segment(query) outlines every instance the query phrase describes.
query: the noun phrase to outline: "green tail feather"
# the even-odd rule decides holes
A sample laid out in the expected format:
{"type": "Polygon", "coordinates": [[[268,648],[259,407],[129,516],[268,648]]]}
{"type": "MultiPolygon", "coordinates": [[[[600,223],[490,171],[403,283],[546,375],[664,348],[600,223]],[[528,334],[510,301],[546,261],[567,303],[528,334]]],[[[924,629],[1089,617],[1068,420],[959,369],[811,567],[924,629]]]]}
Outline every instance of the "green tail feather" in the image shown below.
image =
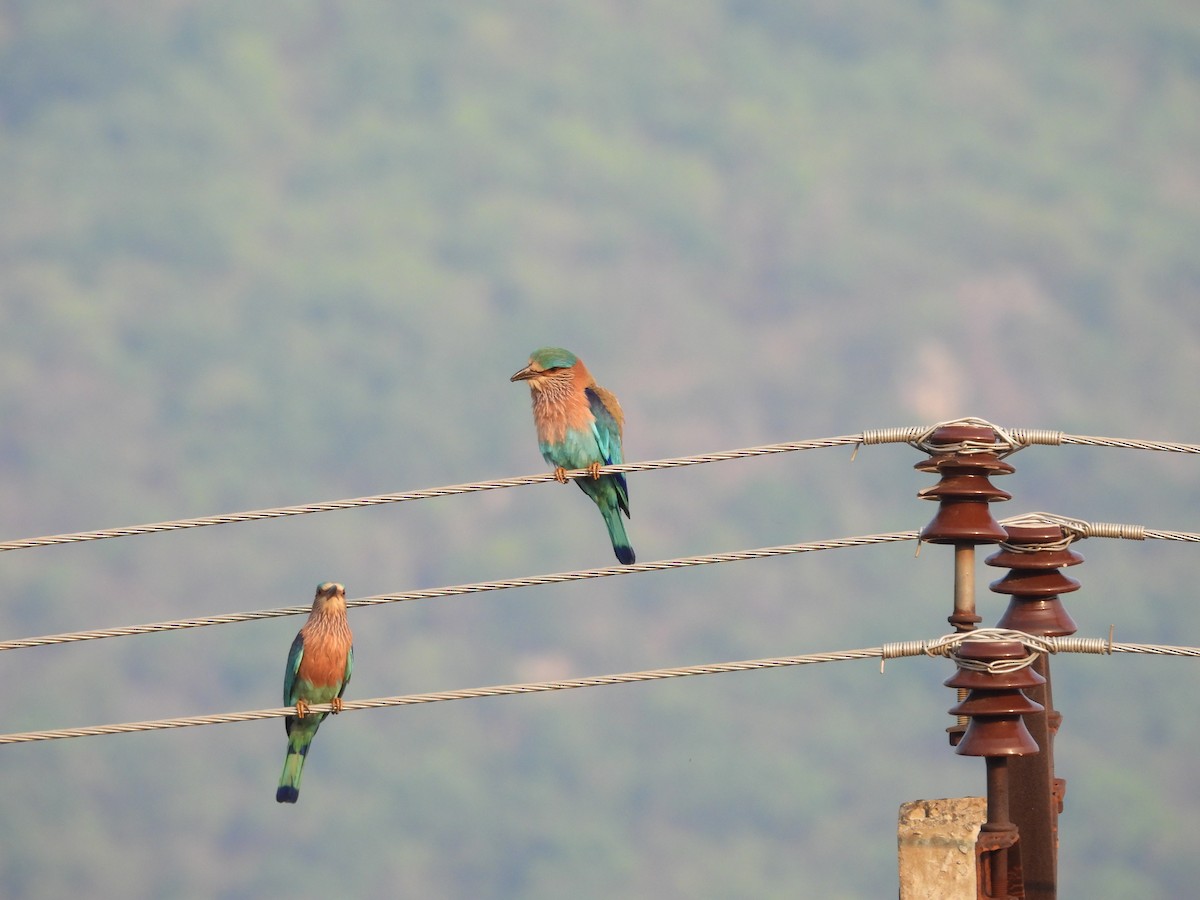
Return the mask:
{"type": "Polygon", "coordinates": [[[614,506],[601,505],[600,508],[606,524],[614,552],[620,563],[624,565],[632,565],[636,560],[635,553],[629,542],[619,510],[614,506]]]}
{"type": "Polygon", "coordinates": [[[289,741],[288,749],[276,796],[277,803],[297,803],[303,766],[310,744],[311,738],[302,743],[289,741]]]}
{"type": "Polygon", "coordinates": [[[627,536],[621,516],[622,508],[628,516],[628,508],[623,476],[619,481],[612,476],[602,476],[599,480],[583,479],[576,480],[576,484],[595,502],[601,512],[606,524],[615,554],[622,564],[629,565],[635,563],[635,555],[627,536]]]}

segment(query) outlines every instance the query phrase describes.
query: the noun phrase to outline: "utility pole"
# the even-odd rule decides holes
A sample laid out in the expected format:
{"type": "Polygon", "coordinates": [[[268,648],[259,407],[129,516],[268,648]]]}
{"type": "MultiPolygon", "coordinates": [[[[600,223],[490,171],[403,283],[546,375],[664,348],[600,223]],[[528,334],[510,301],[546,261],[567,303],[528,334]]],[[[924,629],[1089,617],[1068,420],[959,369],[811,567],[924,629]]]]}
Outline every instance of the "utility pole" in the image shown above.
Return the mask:
{"type": "MultiPolygon", "coordinates": [[[[1058,818],[1062,811],[1066,781],[1055,777],[1054,740],[1063,717],[1053,707],[1050,666],[1047,654],[1038,654],[1032,667],[1046,682],[1025,689],[1029,697],[1044,707],[1042,711],[1027,714],[1024,721],[1041,750],[1038,754],[1013,758],[1010,768],[1013,780],[1011,800],[1012,818],[1020,830],[1025,897],[1029,900],[1055,900],[1057,893],[1058,818]]],[[[1008,608],[996,626],[1038,636],[1068,636],[1078,630],[1058,595],[1079,589],[1079,582],[1062,574],[1059,567],[1079,565],[1084,557],[1068,549],[1072,539],[1056,524],[1014,524],[1007,525],[1008,536],[999,551],[986,558],[986,565],[1012,570],[989,586],[993,592],[1012,595],[1008,608]]]]}
{"type": "Polygon", "coordinates": [[[986,764],[987,817],[980,831],[976,847],[977,895],[980,900],[1015,900],[1026,897],[1024,887],[1019,826],[1011,820],[1012,780],[1009,759],[1038,753],[1039,749],[1021,717],[1044,709],[1021,691],[1044,683],[1044,679],[1028,665],[1010,670],[1007,665],[1028,660],[1026,648],[1020,641],[965,640],[960,646],[955,657],[960,670],[944,684],[970,693],[949,711],[970,720],[955,751],[959,755],[984,756],[986,764]]]}
{"type": "MultiPolygon", "coordinates": [[[[960,671],[945,683],[958,689],[958,702],[951,710],[959,720],[946,731],[957,754],[984,756],[987,768],[987,813],[975,843],[977,870],[976,897],[985,900],[1016,898],[1055,900],[1057,893],[1057,820],[1066,784],[1054,776],[1052,742],[1061,717],[1053,709],[1046,656],[1030,652],[1020,641],[974,640],[968,637],[956,653],[960,671]]],[[[992,590],[1013,597],[999,627],[1041,636],[1069,635],[1076,630],[1057,595],[1077,589],[1079,584],[1059,573],[1059,567],[1081,563],[1083,558],[1067,549],[1070,542],[1060,526],[1038,523],[1003,527],[991,516],[990,503],[1011,499],[1008,493],[992,485],[990,478],[1016,471],[1002,456],[1010,449],[994,427],[975,420],[939,426],[918,444],[930,455],[914,468],[941,476],[938,483],[919,492],[918,497],[938,501],[938,512],[920,534],[921,541],[954,546],[954,600],[949,622],[958,633],[971,634],[982,620],[975,600],[975,547],[984,544],[1001,544],[1000,550],[987,558],[987,564],[1011,570],[991,585],[992,590]]]]}

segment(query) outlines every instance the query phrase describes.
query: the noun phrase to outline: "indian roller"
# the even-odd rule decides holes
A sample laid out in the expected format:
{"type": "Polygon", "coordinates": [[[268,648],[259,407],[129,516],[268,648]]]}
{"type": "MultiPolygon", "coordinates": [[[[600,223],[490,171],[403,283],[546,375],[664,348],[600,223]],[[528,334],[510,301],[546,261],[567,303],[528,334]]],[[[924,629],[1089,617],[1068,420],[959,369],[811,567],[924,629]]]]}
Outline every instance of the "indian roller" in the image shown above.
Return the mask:
{"type": "Polygon", "coordinates": [[[326,717],[326,713],[308,713],[309,704],[332,703],[334,714],[341,711],[343,693],[351,678],[353,659],[352,634],[348,624],[345,590],[342,584],[328,581],[318,586],[309,618],[296,636],[291,646],[284,675],[283,698],[285,706],[295,706],[296,714],[285,717],[288,748],[276,796],[277,803],[297,803],[303,765],[311,743],[321,723],[326,717]]]}
{"type": "Polygon", "coordinates": [[[541,452],[545,460],[555,467],[555,479],[566,484],[565,470],[589,468],[591,479],[579,479],[575,482],[598,506],[605,522],[616,557],[624,565],[635,563],[635,557],[620,514],[629,515],[627,482],[624,473],[600,475],[601,465],[622,464],[623,413],[615,395],[597,384],[583,362],[567,349],[545,346],[533,352],[526,367],[512,375],[510,381],[527,381],[531,394],[533,415],[541,452]]]}

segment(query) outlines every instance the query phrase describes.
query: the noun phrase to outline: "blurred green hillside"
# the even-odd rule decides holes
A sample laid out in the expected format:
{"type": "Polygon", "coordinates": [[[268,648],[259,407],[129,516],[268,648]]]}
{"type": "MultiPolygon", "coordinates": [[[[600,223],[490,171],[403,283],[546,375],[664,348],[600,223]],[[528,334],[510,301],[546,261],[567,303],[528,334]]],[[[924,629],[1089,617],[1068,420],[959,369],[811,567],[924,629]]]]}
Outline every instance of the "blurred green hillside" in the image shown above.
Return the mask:
{"type": "MultiPolygon", "coordinates": [[[[1006,426],[1198,442],[1196,384],[1200,356],[1200,10],[1191,3],[761,0],[354,4],[319,2],[0,2],[0,534],[10,539],[542,472],[524,387],[507,381],[537,345],[571,347],[625,406],[627,459],[641,460],[979,415],[1006,426]]],[[[1,753],[0,896],[47,897],[877,897],[895,893],[895,810],[906,799],[982,793],[984,766],[945,747],[946,664],[900,661],[815,667],[345,715],[322,728],[295,809],[272,803],[285,743],[278,721],[14,746],[1,753]]],[[[949,550],[891,546],[357,610],[354,698],[875,645],[945,632],[952,585],[949,550]]],[[[403,505],[2,554],[1,638],[307,603],[317,582],[339,579],[353,596],[611,564],[601,520],[577,490],[544,485],[403,505]]],[[[1193,666],[1162,659],[1056,658],[1055,698],[1065,717],[1056,758],[1069,787],[1061,837],[1062,897],[1175,899],[1200,880],[1193,754],[1200,728],[1177,704],[1197,683],[1193,666]]],[[[922,527],[932,515],[916,450],[893,445],[691,467],[632,476],[630,536],[642,560],[922,527]]],[[[275,706],[296,618],[0,654],[2,732],[275,706]]],[[[1037,447],[1016,454],[998,517],[1035,510],[1200,532],[1196,461],[1134,451],[1037,447]]],[[[1086,636],[1200,645],[1193,552],[1185,546],[1090,540],[1068,606],[1086,636]]],[[[980,565],[981,610],[990,624],[1004,608],[980,565]]]]}

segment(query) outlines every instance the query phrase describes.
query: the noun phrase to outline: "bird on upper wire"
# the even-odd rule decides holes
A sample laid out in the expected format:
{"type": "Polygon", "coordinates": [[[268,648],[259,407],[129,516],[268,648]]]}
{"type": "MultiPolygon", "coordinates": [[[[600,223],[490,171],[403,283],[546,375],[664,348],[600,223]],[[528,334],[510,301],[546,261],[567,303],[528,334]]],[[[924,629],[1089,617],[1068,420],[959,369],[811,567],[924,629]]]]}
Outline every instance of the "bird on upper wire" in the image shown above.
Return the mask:
{"type": "Polygon", "coordinates": [[[292,643],[286,664],[283,689],[284,706],[295,706],[297,714],[285,717],[285,726],[288,737],[287,754],[275,798],[280,803],[297,803],[302,770],[311,742],[327,713],[310,713],[308,707],[312,704],[331,703],[335,714],[341,711],[343,694],[350,680],[353,666],[353,637],[348,624],[345,590],[341,583],[325,582],[318,586],[309,618],[292,643]]]}
{"type": "Polygon", "coordinates": [[[606,524],[615,555],[623,565],[635,563],[635,554],[627,536],[621,514],[629,515],[628,489],[624,473],[599,474],[600,466],[623,463],[622,442],[624,416],[616,397],[609,391],[597,385],[584,363],[568,350],[556,347],[543,347],[531,353],[527,366],[511,376],[510,381],[526,381],[530,389],[534,421],[541,452],[545,460],[555,467],[555,479],[566,484],[565,469],[589,469],[591,477],[577,479],[576,483],[598,506],[606,524]]]}

